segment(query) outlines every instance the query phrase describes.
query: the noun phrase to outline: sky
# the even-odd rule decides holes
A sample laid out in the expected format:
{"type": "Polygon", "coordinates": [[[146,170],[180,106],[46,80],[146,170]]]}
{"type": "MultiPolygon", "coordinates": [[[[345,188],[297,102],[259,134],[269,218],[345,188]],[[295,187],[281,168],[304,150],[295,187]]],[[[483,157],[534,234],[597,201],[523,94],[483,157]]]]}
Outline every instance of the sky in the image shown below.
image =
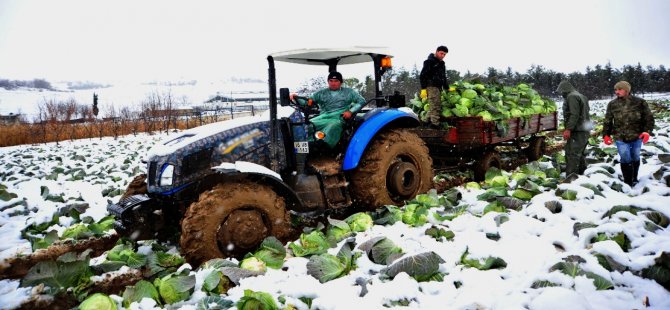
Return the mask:
{"type": "MultiPolygon", "coordinates": [[[[613,164],[618,155],[602,157],[593,156],[585,175],[570,183],[559,184],[558,189],[576,191],[574,201],[560,197],[549,186],[517,210],[484,213],[488,202],[476,198],[486,190],[460,186],[456,188],[463,196],[458,206],[467,206],[467,211],[451,220],[437,220],[432,212],[448,212],[448,207],[440,206],[430,209],[426,224],[414,227],[402,222],[384,225],[375,225],[355,234],[355,252],[362,253],[351,272],[336,279],[322,283],[308,273],[308,257],[286,256],[282,269],[269,269],[262,275],[243,279],[223,297],[232,301],[240,301],[246,289],[268,293],[277,304],[280,297],[301,309],[387,309],[381,305],[404,300],[409,302],[408,309],[602,309],[611,310],[648,309],[653,310],[670,309],[670,292],[655,281],[639,276],[639,270],[655,264],[654,260],[664,253],[670,252],[670,226],[649,232],[647,215],[652,209],[670,217],[670,189],[663,179],[657,180],[653,174],[667,175],[670,163],[661,161],[661,156],[670,148],[670,125],[667,119],[658,118],[656,136],[642,147],[642,163],[639,174],[640,183],[632,189],[624,184],[620,192],[613,189],[621,176],[619,166],[613,164]],[[443,260],[438,269],[444,276],[444,281],[419,282],[403,272],[385,281],[380,273],[387,265],[373,261],[359,246],[375,237],[386,237],[404,252],[404,256],[394,262],[433,251],[443,260]],[[580,256],[579,270],[597,275],[614,284],[611,289],[597,290],[593,280],[585,275],[572,276],[558,270],[552,271],[552,265],[580,256]],[[467,259],[501,258],[507,266],[499,269],[479,270],[461,264],[461,256],[467,250],[467,259]],[[625,251],[613,240],[592,241],[600,234],[611,236],[624,232],[631,247],[625,251]],[[454,239],[437,240],[427,235],[426,230],[432,226],[454,232],[454,239]],[[608,257],[626,271],[609,271],[598,263],[597,253],[608,257]],[[614,206],[633,206],[644,209],[636,214],[622,211],[606,216],[614,206]],[[544,204],[548,201],[559,201],[562,210],[551,212],[544,204]],[[557,286],[531,288],[536,281],[549,281],[557,286]],[[575,223],[592,223],[594,227],[575,230],[575,223]],[[300,301],[300,297],[313,298],[311,308],[300,301]],[[600,188],[601,196],[587,186],[600,188]],[[605,170],[614,168],[611,176],[605,170]],[[649,307],[642,304],[648,298],[649,307]]],[[[0,183],[17,196],[0,202],[0,261],[18,254],[31,254],[31,244],[21,233],[30,224],[49,222],[54,214],[75,203],[88,205],[79,218],[90,216],[95,222],[107,215],[108,199],[116,202],[137,167],[147,167],[141,161],[148,148],[179,137],[182,133],[145,135],[64,141],[57,148],[54,143],[0,148],[0,166],[7,168],[0,176],[0,183]],[[64,167],[76,171],[83,181],[65,173],[55,174],[64,167]],[[64,203],[45,198],[44,188],[50,196],[63,197],[64,203]],[[102,190],[117,192],[103,197],[102,190]]],[[[184,263],[180,268],[196,278],[194,291],[187,300],[162,306],[149,299],[131,305],[129,309],[173,309],[192,310],[208,295],[202,290],[204,279],[215,269],[194,267],[184,263]]],[[[39,290],[20,286],[19,279],[0,279],[0,309],[15,309],[39,290]]],[[[63,215],[47,231],[53,229],[60,235],[78,222],[73,217],[63,215]]],[[[107,253],[92,258],[90,265],[97,265],[108,259],[107,253]]],[[[150,254],[152,246],[138,244],[137,253],[150,254]]],[[[593,107],[601,115],[607,101],[595,101],[593,107]]],[[[215,133],[214,126],[202,126],[192,131],[215,133]]],[[[127,266],[106,275],[113,276],[131,272],[127,266]]],[[[327,251],[334,256],[346,241],[342,241],[327,251]]],[[[121,310],[122,292],[111,296],[121,310]]],[[[504,172],[509,179],[509,195],[515,186],[510,172],[504,172]]],[[[615,151],[615,147],[599,143],[598,148],[615,151]]],[[[541,168],[552,167],[551,161],[543,161],[541,168]]],[[[173,244],[167,244],[172,254],[178,251],[173,244]]],[[[236,119],[225,124],[241,124],[243,119],[236,119]]],[[[103,275],[91,277],[93,282],[107,277],[103,275]]],[[[267,119],[267,114],[252,120],[267,119]]],[[[300,239],[290,242],[300,245],[300,239]]]]}
{"type": "MultiPolygon", "coordinates": [[[[213,80],[240,77],[267,79],[266,55],[274,52],[302,48],[362,46],[387,46],[394,56],[394,66],[409,69],[421,66],[423,60],[439,45],[446,45],[450,51],[445,61],[449,69],[482,73],[490,66],[503,71],[508,67],[523,73],[534,64],[560,72],[584,71],[586,67],[609,62],[617,69],[627,64],[670,65],[670,41],[662,39],[670,37],[670,20],[665,17],[670,10],[670,1],[660,0],[625,1],[587,0],[545,1],[522,0],[500,1],[493,0],[473,1],[432,0],[428,1],[366,1],[344,0],[331,3],[305,0],[285,1],[174,1],[156,0],[134,1],[62,0],[0,0],[0,78],[23,79],[44,78],[53,82],[64,80],[105,82],[167,80],[213,80]]],[[[306,73],[290,69],[291,81],[303,81],[306,73]]],[[[366,66],[364,75],[372,74],[366,66]]]]}

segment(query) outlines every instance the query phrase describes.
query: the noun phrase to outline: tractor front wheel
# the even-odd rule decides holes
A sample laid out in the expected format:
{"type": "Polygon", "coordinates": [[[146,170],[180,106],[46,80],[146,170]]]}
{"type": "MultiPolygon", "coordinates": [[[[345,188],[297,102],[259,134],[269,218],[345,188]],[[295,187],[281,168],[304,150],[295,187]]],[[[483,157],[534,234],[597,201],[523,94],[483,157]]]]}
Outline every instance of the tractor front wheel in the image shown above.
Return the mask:
{"type": "Polygon", "coordinates": [[[393,129],[381,133],[370,145],[363,156],[358,168],[352,173],[350,189],[355,202],[374,208],[385,205],[401,205],[406,201],[412,199],[418,194],[426,192],[433,187],[433,181],[432,161],[424,141],[415,134],[401,129],[393,129]]]}
{"type": "Polygon", "coordinates": [[[181,251],[188,262],[196,267],[212,258],[236,257],[240,258],[245,254],[256,249],[267,236],[274,236],[283,242],[287,242],[293,232],[290,223],[289,214],[286,210],[284,199],[278,195],[269,186],[248,182],[219,184],[210,190],[200,194],[199,200],[190,205],[181,223],[182,231],[180,241],[181,251]]]}

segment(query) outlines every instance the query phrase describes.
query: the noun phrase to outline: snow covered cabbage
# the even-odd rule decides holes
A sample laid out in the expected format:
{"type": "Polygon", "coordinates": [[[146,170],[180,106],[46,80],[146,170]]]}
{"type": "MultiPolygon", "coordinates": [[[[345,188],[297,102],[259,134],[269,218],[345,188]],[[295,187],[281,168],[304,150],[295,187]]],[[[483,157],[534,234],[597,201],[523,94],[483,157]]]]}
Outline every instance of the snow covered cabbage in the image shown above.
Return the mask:
{"type": "Polygon", "coordinates": [[[360,212],[352,215],[348,217],[344,220],[350,227],[352,232],[361,232],[367,230],[373,226],[373,222],[372,217],[368,214],[364,212],[360,212]]]}
{"type": "Polygon", "coordinates": [[[95,293],[87,298],[80,304],[79,309],[82,310],[116,310],[117,308],[116,303],[108,296],[102,293],[95,293]]]}
{"type": "Polygon", "coordinates": [[[240,268],[252,271],[265,272],[267,269],[266,263],[262,260],[254,256],[244,258],[240,264],[240,268]]]}

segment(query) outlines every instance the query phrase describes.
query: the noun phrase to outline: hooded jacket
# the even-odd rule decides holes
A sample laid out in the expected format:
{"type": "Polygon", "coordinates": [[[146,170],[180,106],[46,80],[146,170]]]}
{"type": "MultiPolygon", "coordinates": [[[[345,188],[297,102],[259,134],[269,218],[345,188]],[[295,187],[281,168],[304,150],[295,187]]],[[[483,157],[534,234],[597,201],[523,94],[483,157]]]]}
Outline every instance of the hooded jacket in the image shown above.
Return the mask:
{"type": "Polygon", "coordinates": [[[446,67],[444,61],[437,59],[432,52],[423,63],[423,67],[419,75],[420,83],[421,88],[424,89],[428,87],[437,87],[441,89],[447,89],[448,85],[446,75],[446,67]]]}
{"type": "Polygon", "coordinates": [[[578,92],[569,81],[562,81],[558,86],[556,91],[562,95],[564,99],[563,108],[563,118],[565,129],[573,131],[590,131],[593,127],[593,123],[591,122],[589,113],[590,109],[587,97],[578,92]]]}

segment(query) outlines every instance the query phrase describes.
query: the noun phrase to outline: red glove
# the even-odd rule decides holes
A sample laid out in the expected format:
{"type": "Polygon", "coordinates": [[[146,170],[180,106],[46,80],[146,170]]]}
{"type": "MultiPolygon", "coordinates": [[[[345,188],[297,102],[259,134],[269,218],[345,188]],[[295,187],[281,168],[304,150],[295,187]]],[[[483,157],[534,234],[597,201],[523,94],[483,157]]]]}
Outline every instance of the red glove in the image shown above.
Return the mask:
{"type": "Polygon", "coordinates": [[[569,139],[571,135],[571,130],[564,130],[563,135],[564,140],[569,140],[569,139]]]}
{"type": "Polygon", "coordinates": [[[647,143],[650,137],[650,135],[646,132],[642,132],[644,133],[640,134],[639,138],[641,138],[643,143],[647,143]]]}
{"type": "Polygon", "coordinates": [[[349,120],[352,116],[352,112],[351,112],[347,110],[348,111],[346,111],[342,113],[342,117],[346,120],[349,120]]]}
{"type": "Polygon", "coordinates": [[[606,135],[603,138],[604,143],[607,145],[611,145],[613,142],[610,136],[606,135]]]}

